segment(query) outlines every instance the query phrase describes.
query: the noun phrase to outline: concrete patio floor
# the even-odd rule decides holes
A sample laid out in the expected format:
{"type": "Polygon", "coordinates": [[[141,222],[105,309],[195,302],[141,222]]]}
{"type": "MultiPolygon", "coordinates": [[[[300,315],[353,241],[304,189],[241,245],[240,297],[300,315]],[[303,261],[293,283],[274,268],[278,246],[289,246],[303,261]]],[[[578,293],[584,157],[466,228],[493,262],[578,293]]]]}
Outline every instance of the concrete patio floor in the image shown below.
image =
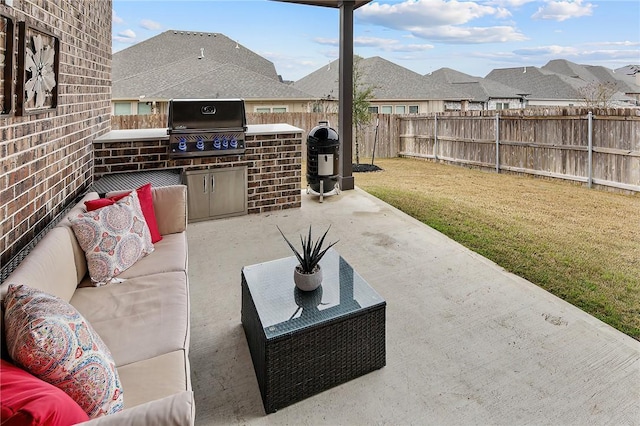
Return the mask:
{"type": "Polygon", "coordinates": [[[536,286],[512,274],[403,213],[358,189],[319,200],[303,192],[302,208],[188,224],[189,268],[192,308],[190,359],[196,403],[196,424],[310,424],[351,425],[380,424],[489,425],[640,425],[640,343],[536,286]],[[335,248],[385,300],[387,366],[266,416],[240,319],[240,274],[243,266],[293,255],[275,226],[294,238],[311,224],[315,227],[314,235],[332,225],[327,240],[341,239],[335,248]]]}

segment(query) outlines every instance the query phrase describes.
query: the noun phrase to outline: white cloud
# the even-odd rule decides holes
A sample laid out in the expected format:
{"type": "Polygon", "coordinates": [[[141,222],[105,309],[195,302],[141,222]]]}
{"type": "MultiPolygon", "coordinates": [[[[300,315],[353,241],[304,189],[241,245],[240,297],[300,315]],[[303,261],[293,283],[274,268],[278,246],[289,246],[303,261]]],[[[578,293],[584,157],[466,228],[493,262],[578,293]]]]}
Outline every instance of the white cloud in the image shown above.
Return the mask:
{"type": "Polygon", "coordinates": [[[549,1],[543,6],[539,8],[532,16],[533,19],[549,20],[553,20],[561,22],[569,19],[587,16],[591,16],[595,7],[597,7],[590,3],[583,3],[583,0],[565,0],[563,1],[549,1]]]}
{"type": "Polygon", "coordinates": [[[354,40],[354,47],[374,47],[384,51],[399,52],[410,52],[423,51],[431,49],[435,46],[427,44],[401,44],[398,40],[372,37],[356,37],[354,40]]]}
{"type": "Polygon", "coordinates": [[[338,46],[339,44],[339,39],[335,38],[323,38],[317,37],[319,38],[315,38],[312,40],[319,44],[324,45],[338,46]]]}
{"type": "Polygon", "coordinates": [[[443,26],[434,28],[415,28],[411,29],[413,35],[419,37],[444,43],[473,44],[521,41],[527,40],[527,37],[512,27],[506,26],[484,27],[468,27],[443,26]]]}
{"type": "Polygon", "coordinates": [[[140,21],[140,26],[148,30],[158,30],[162,29],[162,25],[160,23],[150,20],[144,19],[140,21]]]}
{"type": "Polygon", "coordinates": [[[124,22],[124,20],[120,17],[117,14],[115,10],[116,9],[112,9],[112,20],[113,24],[120,24],[124,22]]]}
{"type": "Polygon", "coordinates": [[[361,21],[395,29],[405,29],[409,27],[424,26],[459,25],[484,16],[497,14],[498,10],[492,7],[480,5],[476,2],[449,0],[407,0],[397,4],[388,4],[370,3],[358,9],[355,16],[361,21]]]}
{"type": "Polygon", "coordinates": [[[574,47],[570,47],[554,45],[548,46],[542,46],[531,48],[526,48],[514,50],[513,53],[517,55],[528,56],[548,56],[548,55],[556,57],[571,56],[578,54],[578,50],[574,47]]]}
{"type": "Polygon", "coordinates": [[[530,3],[539,0],[492,0],[494,1],[489,1],[488,4],[504,7],[513,8],[518,8],[528,3],[530,3]]]}
{"type": "Polygon", "coordinates": [[[359,21],[396,30],[406,31],[419,38],[447,43],[471,44],[520,41],[528,39],[514,26],[472,26],[468,25],[471,21],[486,17],[492,17],[496,19],[504,19],[511,16],[510,11],[500,5],[525,4],[527,0],[495,1],[501,4],[496,7],[489,6],[490,2],[482,4],[477,2],[450,0],[406,0],[401,3],[395,4],[388,4],[370,3],[358,9],[356,17],[359,21]]]}
{"type": "MultiPolygon", "coordinates": [[[[370,47],[379,49],[383,51],[394,52],[412,52],[429,50],[434,48],[434,46],[429,44],[403,44],[399,41],[400,40],[374,37],[354,37],[354,47],[370,47]]],[[[314,41],[319,44],[334,46],[339,46],[339,39],[333,38],[315,38],[314,41]]]]}
{"type": "Polygon", "coordinates": [[[136,42],[137,41],[135,32],[130,29],[129,29],[116,33],[118,34],[112,38],[117,41],[123,43],[127,43],[132,44],[136,42]]]}
{"type": "Polygon", "coordinates": [[[504,19],[505,19],[512,16],[511,12],[507,9],[506,8],[498,7],[495,15],[497,18],[504,19]]]}
{"type": "MultiPolygon", "coordinates": [[[[621,41],[619,42],[604,42],[590,43],[591,45],[602,46],[627,46],[631,47],[636,46],[640,46],[640,42],[636,41],[621,41]]],[[[636,51],[636,54],[640,53],[636,51]]]]}
{"type": "Polygon", "coordinates": [[[561,58],[570,58],[574,61],[587,64],[596,62],[607,61],[614,61],[622,63],[633,63],[637,61],[638,55],[637,50],[603,49],[589,49],[580,47],[551,45],[549,46],[542,46],[515,50],[512,52],[513,58],[523,58],[536,59],[540,61],[561,58]]]}

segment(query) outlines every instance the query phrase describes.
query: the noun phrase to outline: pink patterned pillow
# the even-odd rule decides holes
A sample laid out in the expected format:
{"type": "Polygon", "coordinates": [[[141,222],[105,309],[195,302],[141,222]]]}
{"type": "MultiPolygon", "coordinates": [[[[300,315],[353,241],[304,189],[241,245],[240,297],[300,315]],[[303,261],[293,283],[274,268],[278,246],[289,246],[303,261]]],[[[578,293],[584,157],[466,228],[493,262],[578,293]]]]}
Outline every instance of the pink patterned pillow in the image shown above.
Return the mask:
{"type": "Polygon", "coordinates": [[[73,399],[92,418],[121,411],[123,407],[123,392],[113,358],[109,350],[91,326],[74,307],[57,297],[27,286],[10,284],[4,301],[5,307],[5,334],[9,354],[16,363],[35,376],[61,389],[73,399]]]}
{"type": "Polygon", "coordinates": [[[93,211],[85,213],[80,213],[74,217],[69,217],[75,235],[86,256],[89,274],[93,283],[97,286],[108,284],[115,277],[154,250],[149,229],[144,218],[136,191],[132,191],[129,195],[119,200],[115,204],[93,211]]]}

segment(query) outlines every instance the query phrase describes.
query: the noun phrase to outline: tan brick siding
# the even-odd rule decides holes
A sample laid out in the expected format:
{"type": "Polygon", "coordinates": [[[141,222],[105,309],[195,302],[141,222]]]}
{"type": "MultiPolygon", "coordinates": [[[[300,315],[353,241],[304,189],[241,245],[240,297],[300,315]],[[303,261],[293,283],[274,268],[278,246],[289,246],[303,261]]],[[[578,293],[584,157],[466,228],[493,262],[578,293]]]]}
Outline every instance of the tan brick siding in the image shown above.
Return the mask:
{"type": "MultiPolygon", "coordinates": [[[[92,181],[92,140],[110,130],[111,64],[111,34],[112,2],[108,0],[15,0],[13,8],[0,4],[0,13],[13,16],[15,24],[22,21],[47,31],[59,38],[60,48],[57,110],[24,116],[6,115],[0,117],[0,264],[4,264],[10,259],[74,198],[83,193],[92,181]]],[[[17,37],[14,46],[14,65],[17,61],[17,37]]]]}

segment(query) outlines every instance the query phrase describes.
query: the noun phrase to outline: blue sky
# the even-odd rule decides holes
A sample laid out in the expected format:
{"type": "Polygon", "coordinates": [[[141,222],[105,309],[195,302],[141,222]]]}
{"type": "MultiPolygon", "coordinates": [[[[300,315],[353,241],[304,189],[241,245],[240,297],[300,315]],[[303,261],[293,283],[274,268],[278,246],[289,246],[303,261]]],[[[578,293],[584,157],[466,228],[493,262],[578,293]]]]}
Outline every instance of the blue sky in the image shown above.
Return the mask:
{"type": "MultiPolygon", "coordinates": [[[[483,77],[493,69],[524,66],[541,66],[553,59],[566,59],[580,64],[599,65],[614,69],[631,64],[640,65],[640,0],[497,0],[475,1],[453,0],[376,0],[356,10],[354,21],[354,53],[364,57],[379,56],[424,75],[443,67],[449,67],[468,74],[483,77]]],[[[277,71],[286,80],[297,80],[338,58],[339,12],[335,9],[261,0],[113,0],[113,51],[116,52],[167,30],[173,30],[221,33],[273,62],[277,71]]]]}

